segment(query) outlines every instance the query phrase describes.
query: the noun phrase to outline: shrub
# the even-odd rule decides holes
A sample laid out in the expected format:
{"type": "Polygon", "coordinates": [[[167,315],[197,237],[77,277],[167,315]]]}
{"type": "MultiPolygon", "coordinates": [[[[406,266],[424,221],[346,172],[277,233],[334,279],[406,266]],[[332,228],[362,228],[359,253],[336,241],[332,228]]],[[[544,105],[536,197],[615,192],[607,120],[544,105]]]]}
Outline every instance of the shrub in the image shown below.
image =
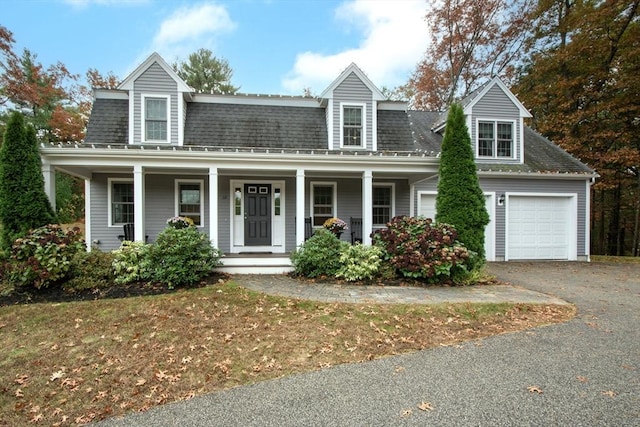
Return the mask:
{"type": "Polygon", "coordinates": [[[86,249],[80,231],[77,227],[71,230],[65,231],[57,224],[49,224],[30,231],[25,237],[15,240],[11,248],[10,256],[5,273],[6,279],[18,290],[22,288],[31,287],[38,289],[44,288],[61,281],[67,277],[72,265],[72,259],[78,253],[86,249]]]}
{"type": "Polygon", "coordinates": [[[340,254],[346,246],[350,245],[346,242],[342,242],[336,237],[334,233],[324,229],[320,229],[310,238],[291,254],[292,263],[296,274],[308,277],[331,276],[335,276],[340,266],[340,254]]]}
{"type": "Polygon", "coordinates": [[[67,291],[77,291],[81,290],[108,287],[114,282],[114,270],[113,268],[114,254],[110,252],[104,252],[94,248],[91,252],[82,251],[77,253],[72,260],[72,268],[69,280],[63,284],[63,289],[67,291]]]}
{"type": "Polygon", "coordinates": [[[214,248],[206,235],[201,233],[194,227],[181,228],[167,227],[159,235],[155,243],[150,248],[148,256],[149,266],[149,279],[159,282],[166,283],[169,288],[194,284],[208,275],[216,266],[220,265],[220,258],[222,254],[218,249],[214,248]]]}
{"type": "Polygon", "coordinates": [[[117,284],[126,284],[147,279],[150,274],[149,257],[150,245],[141,242],[123,241],[119,249],[112,252],[113,258],[112,265],[114,276],[114,282],[117,284]]]}
{"type": "Polygon", "coordinates": [[[368,246],[358,244],[354,245],[348,245],[341,253],[339,258],[341,265],[336,274],[337,277],[343,277],[348,281],[369,280],[375,277],[380,269],[381,261],[382,249],[376,246],[368,246]]]}
{"type": "Polygon", "coordinates": [[[387,225],[387,229],[377,230],[374,235],[374,241],[384,252],[383,258],[390,262],[404,277],[428,279],[429,282],[439,282],[454,275],[457,277],[464,274],[467,270],[466,262],[470,259],[471,254],[464,246],[457,241],[457,232],[452,226],[445,224],[433,225],[431,219],[416,217],[401,216],[393,218],[387,225]]]}

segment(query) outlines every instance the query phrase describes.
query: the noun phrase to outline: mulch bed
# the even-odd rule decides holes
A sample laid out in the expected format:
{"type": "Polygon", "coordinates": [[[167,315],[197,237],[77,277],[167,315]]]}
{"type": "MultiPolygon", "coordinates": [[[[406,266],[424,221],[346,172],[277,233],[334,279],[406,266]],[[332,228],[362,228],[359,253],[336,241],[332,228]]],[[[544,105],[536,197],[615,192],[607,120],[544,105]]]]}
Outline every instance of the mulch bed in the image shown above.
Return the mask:
{"type": "Polygon", "coordinates": [[[194,289],[216,284],[229,279],[229,275],[222,273],[215,273],[208,276],[203,280],[195,284],[174,289],[168,289],[166,285],[159,283],[136,282],[124,285],[115,285],[108,287],[68,291],[55,286],[49,288],[27,292],[12,292],[11,294],[0,296],[0,306],[23,304],[80,301],[87,301],[103,299],[112,299],[151,295],[155,295],[172,293],[182,289],[194,289]]]}

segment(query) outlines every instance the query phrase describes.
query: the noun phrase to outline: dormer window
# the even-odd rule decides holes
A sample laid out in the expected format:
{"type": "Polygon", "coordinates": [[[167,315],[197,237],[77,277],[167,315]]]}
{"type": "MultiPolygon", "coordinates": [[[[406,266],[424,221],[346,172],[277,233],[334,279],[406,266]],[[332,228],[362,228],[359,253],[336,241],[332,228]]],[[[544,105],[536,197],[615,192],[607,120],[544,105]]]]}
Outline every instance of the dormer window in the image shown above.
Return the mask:
{"type": "Polygon", "coordinates": [[[342,141],[342,147],[349,148],[360,148],[364,147],[364,142],[363,137],[365,133],[363,120],[364,114],[364,105],[343,105],[341,113],[342,141]]]}
{"type": "Polygon", "coordinates": [[[514,150],[514,123],[503,121],[487,121],[483,120],[478,122],[477,135],[477,149],[478,157],[491,158],[513,158],[514,150]]]}
{"type": "Polygon", "coordinates": [[[168,138],[169,134],[169,96],[143,96],[143,100],[144,134],[144,142],[169,142],[168,138]]]}

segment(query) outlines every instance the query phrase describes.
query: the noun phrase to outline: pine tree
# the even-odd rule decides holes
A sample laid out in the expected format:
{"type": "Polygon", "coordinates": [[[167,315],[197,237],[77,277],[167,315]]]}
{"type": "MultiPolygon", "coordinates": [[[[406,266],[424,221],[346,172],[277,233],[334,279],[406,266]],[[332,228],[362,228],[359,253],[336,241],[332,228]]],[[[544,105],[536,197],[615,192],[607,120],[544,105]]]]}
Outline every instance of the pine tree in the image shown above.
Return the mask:
{"type": "Polygon", "coordinates": [[[481,260],[485,259],[484,242],[484,235],[485,227],[489,222],[489,217],[485,205],[485,199],[478,181],[469,132],[465,122],[464,114],[461,106],[457,104],[452,104],[448,116],[442,145],[439,172],[438,193],[436,199],[436,222],[453,225],[459,233],[458,240],[465,244],[467,248],[479,254],[481,260]]]}
{"type": "Polygon", "coordinates": [[[233,71],[226,59],[214,57],[211,51],[207,49],[200,49],[195,52],[190,54],[187,62],[182,62],[173,66],[179,76],[191,87],[199,92],[219,94],[233,94],[237,92],[239,87],[234,86],[231,82],[233,71]]]}
{"type": "Polygon", "coordinates": [[[35,228],[55,221],[55,215],[44,191],[44,181],[40,156],[37,145],[35,130],[32,126],[25,127],[23,115],[15,111],[10,117],[5,131],[3,144],[0,150],[0,223],[2,223],[2,247],[9,248],[15,239],[27,233],[29,229],[35,228]]]}

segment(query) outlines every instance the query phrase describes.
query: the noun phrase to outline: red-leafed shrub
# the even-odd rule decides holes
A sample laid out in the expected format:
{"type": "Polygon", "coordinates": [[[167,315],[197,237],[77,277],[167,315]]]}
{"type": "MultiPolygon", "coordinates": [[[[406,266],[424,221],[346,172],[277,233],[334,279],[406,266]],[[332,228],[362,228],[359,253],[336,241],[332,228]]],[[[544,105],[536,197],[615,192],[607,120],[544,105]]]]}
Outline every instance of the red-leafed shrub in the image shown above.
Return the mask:
{"type": "Polygon", "coordinates": [[[456,281],[460,280],[469,273],[467,267],[474,253],[468,250],[464,245],[457,241],[458,234],[454,227],[446,224],[433,224],[432,219],[420,217],[399,216],[394,218],[387,224],[387,228],[378,230],[373,235],[375,244],[382,248],[384,252],[383,258],[388,262],[404,277],[426,279],[431,283],[443,282],[449,279],[456,281]]]}

